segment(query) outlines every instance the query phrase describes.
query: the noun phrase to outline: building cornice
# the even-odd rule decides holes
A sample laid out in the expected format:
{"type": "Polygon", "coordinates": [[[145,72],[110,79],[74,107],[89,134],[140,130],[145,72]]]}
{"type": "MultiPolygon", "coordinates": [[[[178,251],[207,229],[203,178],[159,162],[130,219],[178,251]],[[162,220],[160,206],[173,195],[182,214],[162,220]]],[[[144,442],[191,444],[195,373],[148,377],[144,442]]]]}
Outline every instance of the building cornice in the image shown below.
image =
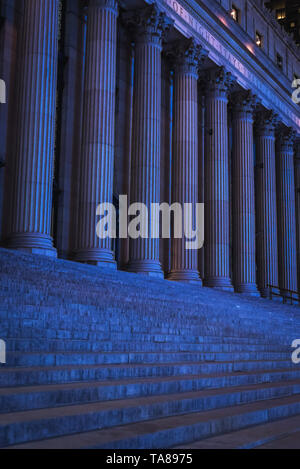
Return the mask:
{"type": "Polygon", "coordinates": [[[295,42],[292,34],[288,33],[284,27],[277,20],[275,15],[275,11],[272,11],[265,6],[264,1],[260,0],[248,0],[250,2],[260,15],[262,15],[265,20],[267,20],[267,23],[272,26],[281,39],[281,41],[285,43],[285,45],[291,49],[298,59],[300,52],[300,48],[295,42]]]}
{"type": "MultiPolygon", "coordinates": [[[[273,109],[279,114],[282,121],[288,126],[293,126],[300,134],[300,116],[299,107],[293,103],[291,82],[273,66],[274,74],[270,71],[271,66],[263,64],[257,57],[248,50],[243,42],[230,31],[229,27],[221,23],[220,19],[203,9],[201,5],[193,0],[157,0],[158,5],[174,20],[174,27],[185,37],[194,37],[203,47],[209,51],[209,57],[216,65],[225,66],[235,77],[242,88],[249,89],[256,94],[266,108],[273,109]]],[[[245,32],[244,37],[250,38],[245,32]]]]}

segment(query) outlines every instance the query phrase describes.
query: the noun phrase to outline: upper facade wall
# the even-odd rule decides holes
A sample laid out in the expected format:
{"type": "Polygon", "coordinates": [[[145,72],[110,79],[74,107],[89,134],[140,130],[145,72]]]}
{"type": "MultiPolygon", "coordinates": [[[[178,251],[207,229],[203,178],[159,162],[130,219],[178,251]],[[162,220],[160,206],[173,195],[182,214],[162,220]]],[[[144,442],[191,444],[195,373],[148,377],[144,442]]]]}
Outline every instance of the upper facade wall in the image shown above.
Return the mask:
{"type": "MultiPolygon", "coordinates": [[[[300,107],[292,101],[294,73],[300,78],[299,50],[290,36],[283,31],[273,15],[264,6],[264,2],[257,0],[204,0],[157,0],[157,2],[167,15],[173,19],[175,29],[186,37],[193,37],[208,51],[210,62],[224,66],[235,77],[237,82],[242,88],[251,90],[260,99],[263,106],[276,112],[281,120],[285,125],[293,127],[300,135],[300,107]],[[232,4],[240,10],[240,24],[233,20],[230,15],[232,4]],[[258,47],[255,42],[255,34],[257,30],[263,37],[263,48],[258,47]],[[277,53],[282,56],[282,69],[277,65],[276,58],[277,53]]],[[[152,0],[146,0],[148,4],[152,0]]]]}
{"type": "Polygon", "coordinates": [[[289,35],[283,27],[277,21],[274,12],[270,12],[265,6],[265,0],[214,0],[211,2],[198,0],[198,4],[209,4],[214,3],[218,4],[229,14],[234,5],[240,12],[240,18],[239,27],[246,32],[255,45],[256,32],[259,32],[263,38],[262,50],[277,66],[277,53],[279,53],[283,59],[283,66],[282,73],[292,81],[295,74],[300,77],[299,49],[294,42],[292,35],[289,35]]]}

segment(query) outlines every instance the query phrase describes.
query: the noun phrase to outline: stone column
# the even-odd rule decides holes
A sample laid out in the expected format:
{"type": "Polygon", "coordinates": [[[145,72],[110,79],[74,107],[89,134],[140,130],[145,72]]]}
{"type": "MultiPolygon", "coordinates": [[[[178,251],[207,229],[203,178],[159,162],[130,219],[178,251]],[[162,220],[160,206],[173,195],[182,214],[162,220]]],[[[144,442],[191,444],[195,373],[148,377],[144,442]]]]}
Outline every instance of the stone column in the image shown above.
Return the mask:
{"type": "MultiPolygon", "coordinates": [[[[172,125],[173,79],[171,72],[171,64],[167,57],[163,56],[162,65],[162,113],[161,126],[162,130],[161,141],[161,157],[160,180],[160,202],[170,204],[171,200],[171,189],[172,185],[171,166],[172,138],[172,125]]],[[[166,274],[170,271],[171,249],[171,242],[170,238],[160,238],[160,260],[164,273],[166,274]]]]}
{"type": "Polygon", "coordinates": [[[85,37],[85,19],[83,13],[81,0],[64,0],[63,22],[64,32],[61,39],[60,75],[58,85],[61,90],[60,95],[59,111],[61,115],[59,131],[57,134],[59,150],[59,164],[57,178],[58,182],[57,193],[57,220],[56,238],[58,255],[62,258],[67,258],[72,255],[77,246],[78,232],[77,228],[79,215],[78,210],[79,182],[81,154],[81,147],[83,100],[83,76],[85,37]]]}
{"type": "Polygon", "coordinates": [[[298,291],[297,278],[297,253],[296,230],[295,188],[294,159],[294,144],[295,134],[292,128],[281,127],[278,132],[277,145],[277,191],[278,213],[278,242],[279,264],[279,286],[282,291],[286,289],[294,291],[298,291]]]}
{"type": "MultiPolygon", "coordinates": [[[[193,39],[176,45],[174,49],[174,108],[172,175],[172,203],[179,203],[183,209],[186,203],[193,204],[193,220],[195,226],[196,205],[198,201],[198,68],[205,55],[200,45],[196,45],[193,39]]],[[[198,250],[187,250],[186,245],[184,223],[182,223],[183,238],[174,238],[172,233],[171,252],[171,271],[168,277],[170,281],[200,282],[198,267],[198,250]]]]}
{"type": "MultiPolygon", "coordinates": [[[[203,95],[203,83],[198,82],[198,149],[199,156],[198,161],[198,193],[199,203],[205,203],[205,141],[206,137],[205,116],[205,95],[203,95]]],[[[204,246],[199,250],[198,257],[198,266],[200,278],[205,279],[205,241],[204,246]]]]}
{"type": "Polygon", "coordinates": [[[233,94],[232,98],[233,116],[232,122],[233,138],[232,173],[233,207],[233,279],[235,290],[239,293],[249,294],[259,296],[256,283],[256,262],[255,247],[256,243],[255,234],[255,202],[254,179],[254,153],[253,130],[253,113],[255,109],[256,99],[249,91],[241,91],[233,94]]]}
{"type": "Polygon", "coordinates": [[[13,132],[16,123],[14,112],[15,90],[15,76],[17,57],[16,48],[17,40],[20,3],[16,4],[16,0],[4,0],[0,2],[0,80],[3,81],[0,85],[0,239],[5,240],[9,234],[10,230],[8,220],[12,211],[11,205],[12,173],[13,175],[12,160],[13,152],[10,151],[14,140],[12,140],[13,132]]]}
{"type": "Polygon", "coordinates": [[[232,79],[230,74],[225,71],[223,67],[218,67],[209,71],[205,77],[206,91],[206,147],[205,170],[205,282],[205,286],[233,291],[230,275],[230,261],[229,254],[230,250],[229,203],[229,173],[228,150],[228,93],[232,79]]]}
{"type": "Polygon", "coordinates": [[[8,242],[8,247],[51,256],[56,255],[51,236],[51,219],[54,149],[55,105],[57,66],[57,55],[58,45],[57,41],[58,25],[58,0],[25,0],[20,28],[17,73],[18,80],[16,89],[17,97],[15,131],[15,157],[13,179],[13,188],[11,232],[8,242]]]}
{"type": "Polygon", "coordinates": [[[295,189],[296,211],[296,224],[297,244],[297,265],[298,279],[297,290],[300,290],[300,138],[297,138],[295,146],[295,189]]]}
{"type": "Polygon", "coordinates": [[[96,229],[98,220],[97,213],[97,206],[102,203],[113,203],[113,181],[115,134],[115,110],[116,76],[117,30],[118,9],[116,0],[89,0],[87,15],[87,34],[84,97],[82,146],[81,155],[81,177],[79,201],[79,235],[78,246],[75,258],[78,261],[95,265],[102,265],[115,268],[116,266],[110,238],[101,239],[97,236],[96,229]]]}
{"type": "MultiPolygon", "coordinates": [[[[114,181],[114,194],[122,195],[127,193],[127,206],[130,202],[130,183],[132,132],[133,98],[133,75],[134,51],[131,39],[127,28],[120,21],[118,31],[118,65],[117,84],[118,92],[116,106],[116,135],[114,181]]],[[[118,248],[116,254],[118,254],[118,265],[120,269],[126,270],[129,258],[129,240],[127,236],[116,241],[118,248]]],[[[120,210],[124,207],[119,207],[120,210]]]]}
{"type": "Polygon", "coordinates": [[[275,160],[275,134],[276,116],[272,111],[262,110],[257,114],[256,139],[256,178],[257,186],[256,190],[257,236],[257,274],[258,288],[263,296],[268,296],[268,285],[278,286],[278,252],[277,227],[276,177],[275,160]]]}
{"type": "Polygon", "coordinates": [[[148,223],[148,236],[130,240],[130,249],[128,271],[162,277],[163,275],[159,259],[159,239],[150,238],[150,215],[151,203],[160,203],[160,171],[161,149],[161,63],[162,41],[163,33],[170,27],[170,22],[164,14],[160,12],[155,4],[141,10],[136,11],[126,19],[131,25],[134,20],[135,36],[135,65],[134,88],[133,135],[131,169],[131,203],[143,203],[148,209],[149,214],[148,223]]]}

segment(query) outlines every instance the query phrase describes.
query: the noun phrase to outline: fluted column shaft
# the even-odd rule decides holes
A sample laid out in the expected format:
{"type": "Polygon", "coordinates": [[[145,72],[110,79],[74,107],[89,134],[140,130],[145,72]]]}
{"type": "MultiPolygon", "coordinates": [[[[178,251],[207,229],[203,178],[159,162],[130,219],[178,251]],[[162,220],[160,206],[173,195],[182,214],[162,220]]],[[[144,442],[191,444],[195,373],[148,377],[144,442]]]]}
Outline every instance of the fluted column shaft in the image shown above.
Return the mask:
{"type": "Polygon", "coordinates": [[[254,153],[253,130],[253,114],[255,106],[255,97],[248,92],[241,91],[232,95],[233,109],[233,143],[232,166],[233,200],[233,210],[232,214],[233,220],[233,279],[235,290],[239,293],[258,295],[256,280],[256,252],[255,247],[256,243],[255,234],[255,202],[254,179],[254,153]]]}
{"type": "MultiPolygon", "coordinates": [[[[193,220],[195,225],[195,210],[198,199],[198,68],[201,57],[201,47],[196,45],[192,40],[186,44],[182,43],[174,49],[175,55],[174,96],[173,153],[172,164],[172,203],[179,203],[183,209],[185,203],[193,204],[193,220]]],[[[170,280],[191,282],[200,281],[198,269],[198,250],[186,250],[186,240],[184,234],[184,222],[182,228],[183,235],[182,239],[172,237],[171,248],[171,271],[168,277],[170,280]]]]}
{"type": "Polygon", "coordinates": [[[297,139],[295,147],[296,151],[295,152],[295,191],[296,213],[296,224],[297,244],[297,267],[298,279],[297,290],[300,290],[300,140],[297,139]]]}
{"type": "Polygon", "coordinates": [[[111,249],[111,240],[108,236],[105,240],[97,236],[96,227],[99,220],[97,216],[97,205],[113,202],[113,182],[114,160],[115,126],[116,61],[117,45],[117,22],[118,10],[116,0],[90,0],[87,15],[87,36],[85,74],[82,146],[81,157],[81,177],[79,203],[79,236],[76,260],[96,265],[104,265],[115,267],[114,255],[111,249]]]}
{"type": "MultiPolygon", "coordinates": [[[[117,82],[118,92],[116,108],[117,108],[116,117],[116,140],[115,171],[114,190],[116,194],[128,194],[126,208],[130,200],[130,185],[132,130],[133,100],[133,76],[134,50],[130,36],[126,27],[120,22],[118,26],[118,67],[117,82]]],[[[119,250],[118,257],[118,264],[120,269],[126,269],[129,258],[129,240],[128,237],[117,240],[119,250]]]]}
{"type": "MultiPolygon", "coordinates": [[[[172,106],[173,98],[172,94],[173,86],[173,78],[171,74],[170,61],[163,57],[162,64],[162,114],[161,125],[162,129],[161,144],[161,159],[160,182],[160,202],[170,204],[171,198],[172,177],[171,174],[171,160],[172,138],[172,106]]],[[[170,271],[171,259],[171,242],[170,238],[162,238],[160,241],[160,258],[162,267],[165,274],[166,274],[170,271]]]]}
{"type": "MultiPolygon", "coordinates": [[[[205,102],[206,100],[203,94],[203,84],[198,82],[198,144],[199,151],[198,166],[198,194],[199,202],[205,204],[205,158],[206,148],[205,141],[206,137],[205,114],[205,102]]],[[[205,242],[204,245],[199,251],[198,256],[198,266],[200,278],[203,279],[205,278],[205,242]]]]}
{"type": "Polygon", "coordinates": [[[277,227],[276,175],[275,158],[275,117],[271,111],[261,111],[258,118],[256,145],[257,172],[256,176],[257,186],[256,196],[257,208],[257,274],[258,288],[263,296],[267,296],[268,292],[268,285],[278,286],[278,250],[277,227]]]}
{"type": "Polygon", "coordinates": [[[222,67],[209,72],[206,94],[206,147],[205,170],[205,286],[218,288],[233,291],[230,276],[230,264],[229,255],[230,251],[229,206],[229,172],[228,149],[228,89],[231,79],[230,74],[226,73],[222,67]]]}
{"type": "MultiPolygon", "coordinates": [[[[168,24],[164,15],[154,5],[134,14],[135,25],[135,62],[134,85],[133,133],[132,148],[131,173],[131,192],[130,196],[131,204],[138,203],[145,204],[148,210],[148,224],[150,228],[150,218],[151,204],[160,203],[161,123],[161,68],[162,36],[168,24]]],[[[136,239],[130,239],[130,249],[128,271],[155,276],[164,277],[159,258],[159,239],[150,237],[150,230],[148,230],[148,237],[140,237],[136,239]]]]}
{"type": "MultiPolygon", "coordinates": [[[[0,169],[0,236],[4,241],[10,233],[10,227],[8,221],[9,217],[12,212],[11,206],[11,197],[13,166],[13,152],[7,150],[12,147],[12,136],[14,132],[15,122],[14,110],[16,71],[17,56],[16,52],[17,30],[19,14],[15,0],[3,0],[0,4],[0,14],[1,18],[0,35],[0,166],[5,163],[6,171],[0,169]]],[[[19,9],[21,4],[18,4],[19,9]]]]}
{"type": "Polygon", "coordinates": [[[296,230],[295,188],[294,159],[294,149],[293,151],[294,136],[292,130],[284,128],[278,133],[277,160],[277,190],[278,212],[278,232],[279,266],[279,285],[282,290],[286,289],[294,291],[298,291],[297,278],[297,253],[296,230]]]}
{"type": "Polygon", "coordinates": [[[13,194],[11,214],[11,234],[7,245],[12,248],[50,255],[56,255],[51,238],[51,222],[54,146],[55,103],[57,68],[57,59],[58,45],[57,41],[58,25],[58,0],[26,0],[20,27],[17,74],[18,78],[17,87],[17,98],[15,132],[15,154],[13,182],[13,194]]]}

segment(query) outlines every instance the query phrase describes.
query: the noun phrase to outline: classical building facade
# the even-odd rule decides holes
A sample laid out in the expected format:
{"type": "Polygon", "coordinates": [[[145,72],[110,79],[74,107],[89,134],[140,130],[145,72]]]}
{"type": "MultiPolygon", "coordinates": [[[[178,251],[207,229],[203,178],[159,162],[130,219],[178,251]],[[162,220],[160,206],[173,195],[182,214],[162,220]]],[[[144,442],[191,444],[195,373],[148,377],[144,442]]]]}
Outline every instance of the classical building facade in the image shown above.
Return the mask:
{"type": "Polygon", "coordinates": [[[285,28],[289,32],[293,34],[295,40],[298,45],[300,44],[300,0],[271,0],[265,5],[272,10],[275,10],[275,15],[278,20],[285,28]]]}
{"type": "Polygon", "coordinates": [[[0,49],[0,78],[6,82],[7,100],[0,107],[1,240],[6,247],[44,254],[181,281],[203,282],[206,286],[255,295],[266,294],[269,285],[298,292],[300,257],[300,116],[299,105],[292,100],[292,80],[300,75],[299,50],[261,0],[231,1],[158,0],[154,3],[138,0],[25,0],[1,0],[0,49]],[[202,250],[186,250],[183,240],[151,238],[102,240],[96,236],[97,206],[101,203],[116,202],[120,194],[126,194],[130,203],[205,203],[205,244],[202,250]]]}

